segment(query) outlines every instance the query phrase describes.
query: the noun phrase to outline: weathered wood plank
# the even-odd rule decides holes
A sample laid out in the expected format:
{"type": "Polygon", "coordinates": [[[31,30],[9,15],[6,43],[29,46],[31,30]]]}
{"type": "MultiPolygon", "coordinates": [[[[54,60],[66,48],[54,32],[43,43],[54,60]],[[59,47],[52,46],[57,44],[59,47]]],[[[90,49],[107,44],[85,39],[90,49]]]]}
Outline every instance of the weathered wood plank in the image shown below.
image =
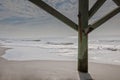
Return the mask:
{"type": "Polygon", "coordinates": [[[88,33],[87,35],[84,31],[85,28],[88,28],[88,6],[89,0],[79,0],[79,17],[78,15],[79,21],[78,36],[79,37],[78,42],[78,71],[87,73],[88,71],[88,33]]]}

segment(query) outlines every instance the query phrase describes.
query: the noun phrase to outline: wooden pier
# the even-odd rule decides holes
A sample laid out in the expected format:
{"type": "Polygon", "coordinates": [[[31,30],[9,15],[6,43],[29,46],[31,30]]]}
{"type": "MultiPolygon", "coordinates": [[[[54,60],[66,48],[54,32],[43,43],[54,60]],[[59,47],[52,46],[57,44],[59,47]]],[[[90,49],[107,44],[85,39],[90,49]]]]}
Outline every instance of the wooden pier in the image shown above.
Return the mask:
{"type": "Polygon", "coordinates": [[[97,21],[96,21],[92,24],[88,24],[89,19],[96,13],[99,9],[107,0],[97,0],[95,4],[94,4],[90,10],[89,9],[89,0],[79,0],[78,13],[79,11],[78,16],[78,22],[79,20],[78,24],[75,23],[61,13],[56,10],[43,1],[41,0],[28,0],[44,10],[58,19],[69,26],[70,27],[77,31],[78,31],[78,71],[86,73],[88,73],[88,35],[89,33],[97,28],[107,21],[114,16],[120,12],[120,0],[113,0],[113,2],[115,2],[118,7],[116,8],[112,11],[106,15],[102,15],[105,17],[103,17],[97,21]]]}

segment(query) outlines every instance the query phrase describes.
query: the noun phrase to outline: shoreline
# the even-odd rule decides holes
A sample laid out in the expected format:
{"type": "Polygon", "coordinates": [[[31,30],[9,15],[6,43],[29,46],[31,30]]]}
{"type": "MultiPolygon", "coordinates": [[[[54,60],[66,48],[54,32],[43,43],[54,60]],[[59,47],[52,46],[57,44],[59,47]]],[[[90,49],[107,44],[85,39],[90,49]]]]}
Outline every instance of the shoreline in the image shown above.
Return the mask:
{"type": "Polygon", "coordinates": [[[5,54],[5,52],[9,49],[13,49],[11,48],[4,47],[4,45],[0,44],[0,57],[5,54]]]}
{"type": "Polygon", "coordinates": [[[3,61],[7,61],[5,58],[1,57],[1,56],[5,54],[6,50],[11,49],[11,48],[2,47],[1,43],[0,46],[0,62],[3,61]]]}
{"type": "Polygon", "coordinates": [[[9,48],[1,47],[0,45],[0,56],[4,55],[6,50],[11,49],[9,48]]]}
{"type": "MultiPolygon", "coordinates": [[[[9,62],[33,62],[37,61],[35,62],[40,61],[48,61],[55,62],[53,61],[58,62],[76,62],[78,61],[70,60],[6,60],[9,62]]],[[[1,56],[4,55],[7,50],[12,49],[12,48],[3,47],[5,46],[0,44],[0,54],[0,58],[4,58],[2,57],[1,56]]],[[[98,64],[109,65],[120,66],[120,64],[112,64],[108,63],[96,62],[88,62],[91,63],[98,64]]]]}
{"type": "Polygon", "coordinates": [[[47,60],[42,60],[20,61],[9,61],[2,58],[1,56],[4,55],[6,50],[10,49],[11,48],[0,47],[0,80],[86,80],[87,76],[88,77],[93,79],[87,79],[90,80],[120,80],[120,75],[119,77],[120,71],[120,66],[118,65],[105,64],[101,63],[89,62],[89,73],[87,74],[82,74],[77,71],[77,61],[63,61],[47,60]]]}
{"type": "Polygon", "coordinates": [[[0,62],[5,61],[7,60],[2,57],[1,56],[5,54],[5,51],[9,49],[10,48],[1,47],[1,44],[0,46],[0,62]]]}

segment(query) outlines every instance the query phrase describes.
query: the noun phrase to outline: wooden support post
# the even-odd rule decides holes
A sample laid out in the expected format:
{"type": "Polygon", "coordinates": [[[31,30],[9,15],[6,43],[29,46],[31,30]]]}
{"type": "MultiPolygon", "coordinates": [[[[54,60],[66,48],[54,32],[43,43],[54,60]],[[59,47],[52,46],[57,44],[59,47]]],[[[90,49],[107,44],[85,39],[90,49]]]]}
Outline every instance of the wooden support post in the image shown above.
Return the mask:
{"type": "Polygon", "coordinates": [[[79,37],[78,42],[78,71],[86,73],[88,72],[88,34],[84,32],[86,31],[84,31],[88,26],[88,1],[90,0],[79,0],[79,16],[78,14],[79,21],[78,36],[79,37]]]}

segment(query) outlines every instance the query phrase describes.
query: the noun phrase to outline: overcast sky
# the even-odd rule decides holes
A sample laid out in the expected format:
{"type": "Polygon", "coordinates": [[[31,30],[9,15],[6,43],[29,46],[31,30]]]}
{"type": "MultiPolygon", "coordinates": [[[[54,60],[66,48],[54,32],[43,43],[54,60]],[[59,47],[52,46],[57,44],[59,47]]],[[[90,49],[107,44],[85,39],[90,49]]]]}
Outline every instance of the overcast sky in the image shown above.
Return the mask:
{"type": "MultiPolygon", "coordinates": [[[[55,18],[41,9],[37,7],[28,1],[26,0],[0,0],[0,37],[21,38],[36,38],[50,36],[77,36],[77,32],[68,27],[68,26],[55,18]]],[[[78,0],[43,0],[46,2],[62,13],[66,16],[72,20],[76,23],[77,23],[78,7],[78,0]]],[[[120,35],[120,12],[119,14],[101,26],[90,34],[91,35],[120,35]]],[[[90,21],[90,23],[98,19],[103,15],[107,13],[113,9],[117,7],[116,6],[111,0],[107,0],[107,1],[101,9],[97,12],[95,16],[94,15],[90,21]]],[[[90,0],[90,6],[91,8],[92,4],[97,0],[90,0]]]]}

